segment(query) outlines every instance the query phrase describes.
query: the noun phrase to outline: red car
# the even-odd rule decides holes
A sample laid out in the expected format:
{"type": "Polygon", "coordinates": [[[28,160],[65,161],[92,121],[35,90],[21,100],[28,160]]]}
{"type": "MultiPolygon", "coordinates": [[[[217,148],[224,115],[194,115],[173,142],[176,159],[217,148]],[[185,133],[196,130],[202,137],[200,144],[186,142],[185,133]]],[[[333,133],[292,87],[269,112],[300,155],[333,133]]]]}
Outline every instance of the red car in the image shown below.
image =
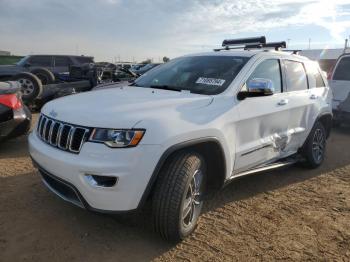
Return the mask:
{"type": "Polygon", "coordinates": [[[2,141],[9,138],[13,138],[24,134],[28,132],[30,128],[31,122],[31,114],[29,110],[23,103],[21,98],[20,87],[17,82],[0,82],[0,141],[2,141]]]}

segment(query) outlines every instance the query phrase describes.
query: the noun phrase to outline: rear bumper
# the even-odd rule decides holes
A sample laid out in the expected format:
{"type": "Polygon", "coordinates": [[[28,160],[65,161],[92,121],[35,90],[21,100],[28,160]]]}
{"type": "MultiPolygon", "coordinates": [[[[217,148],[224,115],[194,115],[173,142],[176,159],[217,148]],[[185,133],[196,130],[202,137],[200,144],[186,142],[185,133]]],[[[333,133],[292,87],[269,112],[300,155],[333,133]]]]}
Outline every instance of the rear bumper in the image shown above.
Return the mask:
{"type": "Polygon", "coordinates": [[[13,115],[14,113],[13,119],[0,124],[0,141],[5,139],[17,137],[25,134],[29,131],[32,117],[30,112],[28,108],[27,107],[23,107],[23,108],[14,111],[13,115]]]}

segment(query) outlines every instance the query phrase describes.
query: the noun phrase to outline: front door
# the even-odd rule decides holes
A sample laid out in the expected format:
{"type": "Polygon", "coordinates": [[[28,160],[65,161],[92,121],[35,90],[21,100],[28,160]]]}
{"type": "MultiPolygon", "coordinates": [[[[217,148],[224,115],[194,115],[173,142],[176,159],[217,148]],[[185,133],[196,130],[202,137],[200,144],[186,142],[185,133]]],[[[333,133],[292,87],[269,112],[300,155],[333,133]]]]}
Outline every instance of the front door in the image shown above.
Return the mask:
{"type": "MultiPolygon", "coordinates": [[[[289,99],[288,94],[284,92],[281,69],[281,65],[279,59],[270,59],[260,62],[247,79],[246,84],[250,79],[258,78],[262,78],[271,80],[275,91],[273,95],[268,96],[247,98],[239,102],[237,106],[239,114],[239,121],[236,128],[236,157],[234,173],[238,173],[261,164],[271,162],[282,155],[287,142],[286,137],[289,115],[289,99]]],[[[242,89],[247,88],[245,83],[242,89]]]]}

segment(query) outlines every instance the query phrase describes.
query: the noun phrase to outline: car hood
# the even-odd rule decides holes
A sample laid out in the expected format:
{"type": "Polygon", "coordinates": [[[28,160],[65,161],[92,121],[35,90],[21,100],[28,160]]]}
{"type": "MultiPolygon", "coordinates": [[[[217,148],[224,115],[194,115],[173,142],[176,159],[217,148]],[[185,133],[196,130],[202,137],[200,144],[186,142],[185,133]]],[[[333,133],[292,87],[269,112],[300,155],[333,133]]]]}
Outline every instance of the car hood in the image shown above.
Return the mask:
{"type": "Polygon", "coordinates": [[[20,71],[19,67],[16,65],[0,65],[0,75],[3,75],[16,73],[20,71]]]}
{"type": "Polygon", "coordinates": [[[48,116],[64,122],[90,127],[113,128],[132,128],[139,122],[143,120],[160,118],[164,118],[170,121],[169,117],[177,113],[181,113],[209,105],[212,102],[213,98],[209,96],[189,93],[189,92],[181,92],[128,86],[126,87],[120,87],[88,92],[65,97],[54,100],[46,104],[41,112],[48,116]]]}
{"type": "Polygon", "coordinates": [[[0,65],[0,70],[12,70],[17,69],[18,66],[16,65],[0,65]]]}

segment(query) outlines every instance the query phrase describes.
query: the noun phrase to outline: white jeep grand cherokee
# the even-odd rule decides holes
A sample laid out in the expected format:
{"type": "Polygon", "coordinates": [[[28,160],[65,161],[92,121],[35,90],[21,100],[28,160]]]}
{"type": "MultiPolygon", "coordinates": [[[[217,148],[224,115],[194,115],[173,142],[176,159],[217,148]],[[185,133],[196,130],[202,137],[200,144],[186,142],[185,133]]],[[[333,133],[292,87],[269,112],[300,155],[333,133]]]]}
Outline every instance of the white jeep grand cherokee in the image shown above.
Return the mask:
{"type": "MultiPolygon", "coordinates": [[[[29,136],[30,154],[47,187],[62,198],[78,206],[91,210],[103,212],[120,212],[138,209],[148,200],[152,201],[155,228],[164,238],[179,240],[189,235],[195,228],[205,196],[219,189],[230,181],[241,176],[301,161],[311,167],[317,167],[322,163],[325,153],[326,140],[330,132],[332,119],[331,92],[317,64],[301,56],[279,51],[254,51],[247,46],[245,51],[227,51],[204,53],[177,58],[150,71],[138,79],[130,86],[99,90],[61,98],[46,104],[42,110],[36,129],[29,136]]],[[[260,47],[268,46],[265,41],[260,47]]]]}

